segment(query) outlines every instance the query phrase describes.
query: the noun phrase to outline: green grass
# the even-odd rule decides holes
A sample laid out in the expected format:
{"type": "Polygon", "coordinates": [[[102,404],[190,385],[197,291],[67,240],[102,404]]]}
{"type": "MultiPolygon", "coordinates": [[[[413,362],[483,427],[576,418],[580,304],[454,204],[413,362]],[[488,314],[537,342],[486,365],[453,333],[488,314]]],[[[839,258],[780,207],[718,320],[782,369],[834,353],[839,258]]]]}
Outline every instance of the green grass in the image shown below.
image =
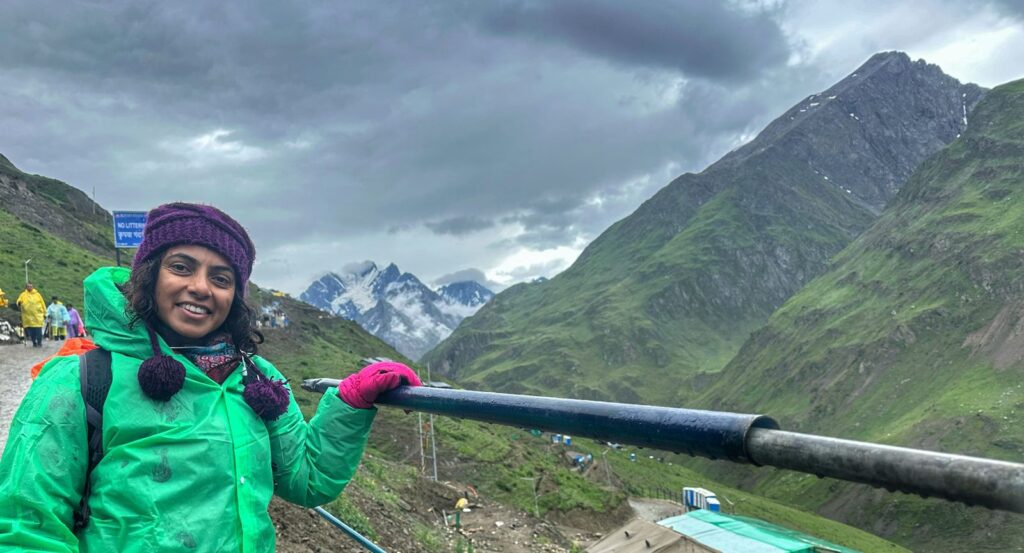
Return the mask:
{"type": "MultiPolygon", "coordinates": [[[[82,280],[96,268],[113,264],[112,258],[101,257],[21,221],[6,211],[0,210],[0,286],[5,292],[10,303],[14,304],[24,287],[25,277],[25,260],[31,259],[29,266],[29,278],[49,304],[51,296],[57,295],[66,303],[70,302],[81,308],[82,304],[82,280]]],[[[8,308],[0,310],[0,317],[13,321],[20,321],[20,314],[8,308]]]]}
{"type": "MultiPolygon", "coordinates": [[[[351,492],[347,491],[330,503],[324,506],[325,511],[326,510],[365,537],[370,540],[376,542],[380,540],[380,536],[373,526],[370,520],[354,503],[351,498],[351,492]]],[[[350,484],[353,488],[357,488],[358,484],[350,484]]]]}

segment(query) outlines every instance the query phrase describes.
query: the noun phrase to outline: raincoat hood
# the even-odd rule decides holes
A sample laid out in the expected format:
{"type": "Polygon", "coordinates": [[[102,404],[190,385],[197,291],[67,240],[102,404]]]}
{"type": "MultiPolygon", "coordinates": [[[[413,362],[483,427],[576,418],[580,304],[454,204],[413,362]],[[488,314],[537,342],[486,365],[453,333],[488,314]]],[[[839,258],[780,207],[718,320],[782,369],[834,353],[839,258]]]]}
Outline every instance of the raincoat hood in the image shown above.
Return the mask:
{"type": "MultiPolygon", "coordinates": [[[[126,312],[127,300],[118,287],[129,281],[130,269],[122,267],[105,267],[97,270],[84,280],[84,294],[87,329],[91,334],[96,345],[104,349],[138,359],[145,360],[153,355],[149,342],[145,324],[141,322],[130,324],[130,315],[126,312]]],[[[161,349],[168,350],[161,338],[161,349]]]]}

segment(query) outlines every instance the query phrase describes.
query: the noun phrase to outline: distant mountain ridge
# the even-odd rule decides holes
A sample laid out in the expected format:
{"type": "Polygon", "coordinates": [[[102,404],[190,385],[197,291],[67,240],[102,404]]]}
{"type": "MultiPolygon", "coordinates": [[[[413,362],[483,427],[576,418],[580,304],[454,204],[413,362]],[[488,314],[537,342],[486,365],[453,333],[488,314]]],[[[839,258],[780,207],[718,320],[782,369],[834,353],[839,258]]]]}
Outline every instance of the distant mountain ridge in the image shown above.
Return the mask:
{"type": "Polygon", "coordinates": [[[464,318],[474,313],[495,295],[478,283],[470,281],[449,283],[435,291],[425,285],[414,274],[401,272],[393,262],[381,270],[373,261],[367,261],[346,274],[328,273],[312,283],[301,295],[299,299],[319,308],[347,319],[355,321],[372,334],[390,344],[406,356],[415,360],[450,334],[464,318]]]}
{"type": "Polygon", "coordinates": [[[551,393],[582,398],[682,405],[730,360],[747,338],[795,291],[826,268],[827,261],[869,226],[919,163],[952,141],[966,128],[965,117],[985,93],[979,86],[960,83],[934,66],[895,51],[875,55],[841,82],[798,103],[766,127],[753,141],[723,157],[699,174],[683,174],[594,240],[568,270],[545,282],[517,285],[503,291],[422,360],[467,386],[519,393],[551,393]]]}

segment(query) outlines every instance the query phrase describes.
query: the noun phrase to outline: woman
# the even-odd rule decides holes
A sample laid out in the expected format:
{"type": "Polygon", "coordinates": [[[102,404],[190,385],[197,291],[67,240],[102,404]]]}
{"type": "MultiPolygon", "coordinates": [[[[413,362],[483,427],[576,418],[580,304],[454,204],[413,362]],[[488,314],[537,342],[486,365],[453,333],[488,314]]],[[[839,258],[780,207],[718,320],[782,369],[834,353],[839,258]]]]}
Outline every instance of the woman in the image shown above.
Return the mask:
{"type": "Polygon", "coordinates": [[[66,326],[68,319],[68,313],[67,309],[59,299],[58,296],[52,296],[52,300],[50,305],[46,311],[46,317],[49,322],[49,332],[51,340],[63,340],[66,336],[66,326]]]}
{"type": "Polygon", "coordinates": [[[71,524],[86,483],[86,424],[77,357],[58,357],[46,365],[18,409],[0,465],[0,550],[17,547],[34,551],[274,551],[275,534],[267,510],[272,494],[308,507],[335,499],[356,471],[374,415],[376,395],[404,383],[420,385],[416,375],[402,364],[380,363],[364,368],[324,395],[314,418],[306,424],[280,372],[255,352],[263,336],[254,329],[255,313],[244,300],[255,251],[245,230],[227,215],[213,207],[176,203],[152,209],[131,272],[122,268],[102,268],[84,280],[88,329],[98,346],[111,352],[112,383],[103,410],[103,456],[91,474],[90,520],[77,534],[71,524]]]}
{"type": "Polygon", "coordinates": [[[16,304],[21,312],[22,320],[22,325],[25,330],[25,334],[30,338],[34,347],[42,347],[42,332],[46,311],[45,301],[42,296],[34,287],[32,283],[26,283],[25,289],[16,300],[16,304]]]}
{"type": "Polygon", "coordinates": [[[83,323],[80,315],[73,305],[69,303],[67,305],[68,319],[66,324],[67,330],[67,337],[73,339],[84,335],[83,328],[83,323]]]}

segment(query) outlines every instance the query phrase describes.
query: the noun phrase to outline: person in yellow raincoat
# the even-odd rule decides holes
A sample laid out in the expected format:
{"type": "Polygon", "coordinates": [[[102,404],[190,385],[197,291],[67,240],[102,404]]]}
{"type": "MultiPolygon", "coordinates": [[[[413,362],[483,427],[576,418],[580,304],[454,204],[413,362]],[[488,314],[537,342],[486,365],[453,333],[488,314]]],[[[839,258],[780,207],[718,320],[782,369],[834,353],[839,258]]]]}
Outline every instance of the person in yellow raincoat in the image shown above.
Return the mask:
{"type": "Polygon", "coordinates": [[[2,289],[1,287],[0,289],[0,308],[9,306],[8,305],[8,301],[5,294],[2,289]]]}
{"type": "Polygon", "coordinates": [[[33,347],[42,347],[42,329],[44,322],[46,310],[46,305],[42,295],[37,291],[31,283],[26,283],[25,289],[19,296],[16,302],[21,312],[22,322],[26,335],[31,338],[33,347]]]}

